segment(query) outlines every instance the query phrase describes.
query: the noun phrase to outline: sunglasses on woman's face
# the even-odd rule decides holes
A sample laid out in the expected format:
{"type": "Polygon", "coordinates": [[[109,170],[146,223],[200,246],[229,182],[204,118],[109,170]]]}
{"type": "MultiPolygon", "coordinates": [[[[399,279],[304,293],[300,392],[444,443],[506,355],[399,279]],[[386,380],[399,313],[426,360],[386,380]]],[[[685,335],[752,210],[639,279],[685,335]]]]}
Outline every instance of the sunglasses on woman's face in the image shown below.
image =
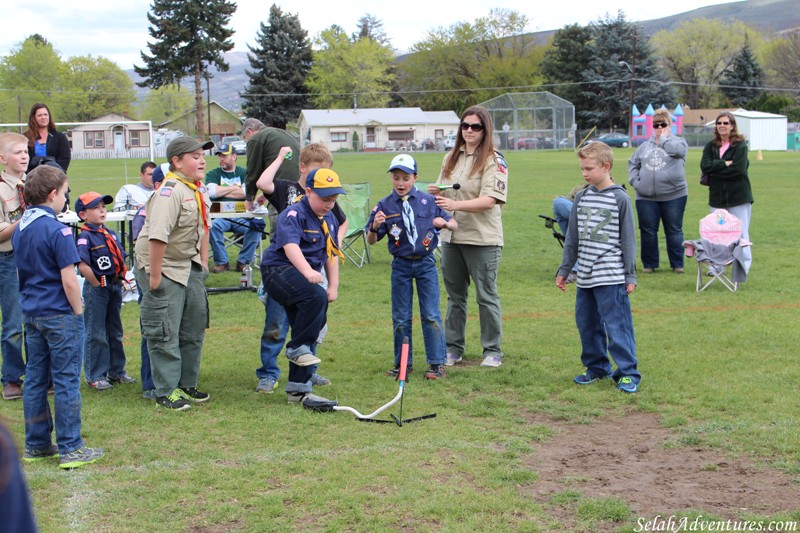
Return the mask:
{"type": "Polygon", "coordinates": [[[475,123],[471,124],[469,123],[463,122],[459,125],[462,131],[466,131],[470,129],[474,132],[478,132],[482,131],[484,127],[483,125],[479,123],[475,123]]]}
{"type": "Polygon", "coordinates": [[[715,125],[727,125],[725,126],[732,124],[729,122],[719,121],[715,123],[717,124],[715,125]]]}
{"type": "Polygon", "coordinates": [[[657,123],[653,123],[653,127],[656,129],[668,128],[669,124],[665,122],[659,122],[657,123]]]}

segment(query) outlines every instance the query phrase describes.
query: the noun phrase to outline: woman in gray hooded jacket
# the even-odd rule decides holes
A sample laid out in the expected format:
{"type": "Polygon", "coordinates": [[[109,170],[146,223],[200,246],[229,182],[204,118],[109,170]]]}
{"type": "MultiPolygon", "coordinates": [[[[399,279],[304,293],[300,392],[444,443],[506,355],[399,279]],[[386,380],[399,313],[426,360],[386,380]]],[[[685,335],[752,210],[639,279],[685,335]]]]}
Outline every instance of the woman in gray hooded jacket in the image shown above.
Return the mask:
{"type": "Polygon", "coordinates": [[[685,140],[672,134],[671,129],[672,122],[670,114],[666,110],[662,109],[657,111],[653,118],[653,136],[639,146],[629,160],[628,165],[629,184],[636,190],[636,208],[639,222],[641,245],[641,257],[644,273],[653,273],[659,266],[659,256],[658,233],[659,225],[663,222],[669,265],[675,273],[684,273],[683,248],[682,244],[684,239],[682,226],[684,213],[688,195],[688,189],[685,174],[685,165],[688,148],[685,140]]]}

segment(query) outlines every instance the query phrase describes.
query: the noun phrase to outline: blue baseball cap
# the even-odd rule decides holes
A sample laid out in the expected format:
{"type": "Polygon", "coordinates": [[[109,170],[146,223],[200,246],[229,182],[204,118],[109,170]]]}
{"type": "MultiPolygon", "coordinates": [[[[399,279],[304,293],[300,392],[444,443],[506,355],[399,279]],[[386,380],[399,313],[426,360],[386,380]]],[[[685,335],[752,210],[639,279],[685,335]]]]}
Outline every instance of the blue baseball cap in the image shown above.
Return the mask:
{"type": "Polygon", "coordinates": [[[339,177],[332,169],[319,168],[310,172],[306,179],[306,187],[310,188],[321,197],[325,198],[339,194],[347,194],[341,185],[339,177]]]}

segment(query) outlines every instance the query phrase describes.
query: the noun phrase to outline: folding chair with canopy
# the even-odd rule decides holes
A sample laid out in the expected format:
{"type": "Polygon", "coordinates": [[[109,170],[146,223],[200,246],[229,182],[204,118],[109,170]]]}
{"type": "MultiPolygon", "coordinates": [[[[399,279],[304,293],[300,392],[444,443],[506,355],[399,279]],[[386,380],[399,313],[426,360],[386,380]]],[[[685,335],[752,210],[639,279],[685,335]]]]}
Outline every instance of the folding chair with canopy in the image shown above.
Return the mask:
{"type": "Polygon", "coordinates": [[[744,259],[743,248],[752,244],[742,239],[741,232],[741,223],[738,218],[723,209],[718,209],[701,219],[699,227],[700,239],[692,241],[687,240],[683,243],[687,257],[694,256],[698,264],[698,272],[696,286],[697,293],[703,291],[714,282],[718,281],[732,292],[736,291],[740,283],[746,281],[747,275],[744,265],[744,259]],[[709,281],[703,284],[703,265],[707,265],[709,281]],[[726,270],[727,266],[731,266],[731,277],[727,275],[726,270]]]}
{"type": "Polygon", "coordinates": [[[338,196],[337,202],[344,212],[349,222],[348,231],[340,245],[340,249],[353,264],[360,268],[365,264],[370,262],[369,246],[366,239],[365,227],[367,223],[370,207],[370,195],[371,189],[369,183],[357,183],[353,184],[342,184],[347,194],[338,196]]]}

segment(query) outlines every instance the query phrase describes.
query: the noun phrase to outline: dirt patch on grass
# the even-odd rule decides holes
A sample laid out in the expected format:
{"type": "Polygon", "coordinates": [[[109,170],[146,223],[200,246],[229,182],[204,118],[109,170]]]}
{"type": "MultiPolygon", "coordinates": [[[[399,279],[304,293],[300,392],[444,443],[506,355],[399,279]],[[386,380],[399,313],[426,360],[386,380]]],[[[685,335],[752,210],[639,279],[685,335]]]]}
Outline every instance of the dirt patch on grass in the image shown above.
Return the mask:
{"type": "Polygon", "coordinates": [[[687,446],[674,446],[678,433],[662,426],[658,414],[636,413],[620,417],[607,417],[593,424],[573,424],[536,415],[531,422],[549,425],[554,431],[552,438],[535,444],[535,450],[525,463],[540,476],[530,488],[535,498],[547,506],[560,493],[575,491],[588,498],[618,498],[624,501],[635,514],[644,518],[696,510],[730,519],[753,513],[762,516],[797,510],[800,505],[800,486],[789,476],[773,468],[760,467],[745,459],[727,457],[719,450],[687,446]]]}

